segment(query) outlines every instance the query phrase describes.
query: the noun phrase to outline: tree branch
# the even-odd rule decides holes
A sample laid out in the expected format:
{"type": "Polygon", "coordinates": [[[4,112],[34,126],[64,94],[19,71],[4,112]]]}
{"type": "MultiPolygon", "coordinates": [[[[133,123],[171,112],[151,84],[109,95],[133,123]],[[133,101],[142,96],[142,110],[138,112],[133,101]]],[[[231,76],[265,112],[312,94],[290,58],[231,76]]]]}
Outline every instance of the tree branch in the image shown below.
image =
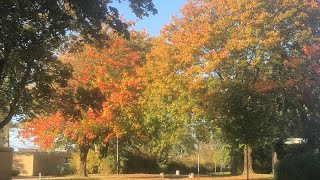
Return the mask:
{"type": "Polygon", "coordinates": [[[15,88],[14,98],[9,109],[9,111],[7,115],[0,123],[0,129],[4,128],[11,120],[14,115],[15,111],[17,107],[22,93],[21,92],[25,87],[26,83],[31,71],[31,63],[30,61],[27,65],[26,70],[22,79],[20,82],[20,83],[16,89],[15,88]]]}

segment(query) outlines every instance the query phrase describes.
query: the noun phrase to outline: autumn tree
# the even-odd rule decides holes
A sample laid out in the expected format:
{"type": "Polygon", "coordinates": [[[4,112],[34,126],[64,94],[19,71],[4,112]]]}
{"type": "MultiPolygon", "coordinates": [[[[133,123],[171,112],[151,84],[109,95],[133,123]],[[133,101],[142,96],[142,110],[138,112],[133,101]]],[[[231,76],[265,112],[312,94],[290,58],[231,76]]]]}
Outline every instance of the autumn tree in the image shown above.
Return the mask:
{"type": "Polygon", "coordinates": [[[230,146],[226,143],[225,138],[226,137],[223,137],[220,129],[215,129],[215,131],[211,132],[207,132],[206,136],[208,137],[206,142],[203,142],[200,146],[200,158],[202,162],[211,163],[215,164],[214,165],[214,173],[218,172],[217,169],[218,165],[220,168],[220,172],[222,172],[224,167],[229,164],[230,160],[230,146]]]}
{"type": "Polygon", "coordinates": [[[148,142],[145,147],[150,154],[160,163],[166,163],[170,153],[174,147],[181,145],[184,138],[191,135],[187,125],[197,118],[194,113],[198,111],[191,91],[189,91],[187,86],[188,82],[186,78],[182,77],[178,61],[173,61],[172,57],[176,52],[175,47],[168,44],[164,38],[152,38],[152,47],[147,56],[146,65],[141,68],[140,73],[145,89],[143,95],[141,96],[140,103],[143,113],[145,131],[148,135],[146,141],[148,142]]]}
{"type": "MultiPolygon", "coordinates": [[[[295,125],[309,124],[318,125],[317,121],[318,93],[317,59],[319,35],[319,2],[314,0],[296,1],[222,0],[213,0],[209,1],[192,0],[181,11],[182,17],[174,17],[172,22],[163,29],[162,36],[174,52],[170,57],[171,61],[177,63],[174,67],[179,67],[178,73],[180,77],[187,77],[189,89],[195,89],[194,93],[203,109],[203,113],[220,127],[233,144],[245,144],[247,148],[258,145],[262,142],[269,141],[278,136],[285,131],[289,137],[293,132],[289,129],[294,129],[295,125]],[[309,69],[309,74],[299,68],[309,69]],[[298,62],[300,68],[293,65],[298,62]],[[302,77],[303,81],[297,81],[302,77]],[[309,54],[305,51],[309,49],[309,54]]],[[[244,167],[252,163],[246,157],[244,167]]],[[[248,168],[248,173],[253,172],[252,168],[248,168]]],[[[318,134],[316,130],[311,134],[318,134]]],[[[313,138],[309,137],[311,144],[313,138]]]]}
{"type": "MultiPolygon", "coordinates": [[[[15,114],[37,114],[38,104],[50,104],[47,100],[51,98],[53,89],[50,84],[68,77],[64,72],[66,71],[57,60],[55,55],[59,53],[59,48],[69,41],[70,35],[80,35],[85,40],[92,43],[99,39],[104,41],[105,37],[100,33],[103,26],[107,25],[115,30],[128,37],[127,25],[120,20],[119,13],[110,0],[86,0],[82,1],[64,0],[54,0],[46,1],[42,0],[26,1],[5,0],[0,2],[0,10],[1,14],[0,21],[0,104],[0,114],[2,118],[0,121],[0,129],[7,125],[15,114]]],[[[157,12],[151,0],[130,0],[129,5],[135,14],[141,18],[157,12]]]]}
{"type": "Polygon", "coordinates": [[[55,97],[56,104],[56,109],[43,114],[24,125],[24,130],[20,133],[27,138],[33,136],[36,144],[45,149],[68,144],[77,145],[80,152],[80,175],[86,176],[86,160],[89,149],[95,144],[106,143],[113,137],[121,137],[123,133],[132,132],[139,134],[141,124],[141,120],[138,106],[138,99],[141,93],[142,87],[140,80],[137,75],[137,71],[144,63],[144,57],[146,45],[145,41],[146,35],[142,33],[131,32],[131,41],[126,40],[122,37],[114,33],[108,33],[110,39],[105,42],[104,48],[97,48],[87,43],[82,43],[78,50],[71,52],[60,57],[61,61],[64,63],[70,64],[73,70],[73,77],[68,81],[68,85],[64,88],[59,89],[55,97]]]}

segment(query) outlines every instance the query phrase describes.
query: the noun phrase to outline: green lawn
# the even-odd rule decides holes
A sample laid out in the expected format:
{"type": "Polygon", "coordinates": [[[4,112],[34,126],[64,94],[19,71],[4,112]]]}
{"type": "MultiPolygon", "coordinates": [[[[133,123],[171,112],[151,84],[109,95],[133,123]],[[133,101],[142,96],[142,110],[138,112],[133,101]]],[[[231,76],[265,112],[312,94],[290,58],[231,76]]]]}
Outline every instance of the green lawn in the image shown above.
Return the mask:
{"type": "Polygon", "coordinates": [[[214,172],[216,173],[211,173],[211,175],[216,176],[222,176],[227,175],[231,175],[231,172],[214,172]]]}
{"type": "MultiPolygon", "coordinates": [[[[164,179],[176,179],[185,180],[189,179],[188,176],[184,175],[185,176],[166,175],[165,178],[159,178],[161,177],[157,174],[122,174],[120,175],[105,175],[107,176],[99,175],[89,175],[89,177],[85,178],[73,176],[62,177],[52,178],[44,178],[44,180],[108,180],[112,179],[117,180],[143,180],[164,179]]],[[[211,175],[207,176],[203,175],[199,177],[195,176],[194,180],[206,180],[210,179],[215,180],[246,180],[245,176],[233,176],[229,173],[228,172],[222,173],[218,172],[220,173],[212,173],[211,175]]],[[[272,175],[268,174],[256,174],[252,176],[251,175],[250,180],[273,180],[273,179],[272,175]]]]}

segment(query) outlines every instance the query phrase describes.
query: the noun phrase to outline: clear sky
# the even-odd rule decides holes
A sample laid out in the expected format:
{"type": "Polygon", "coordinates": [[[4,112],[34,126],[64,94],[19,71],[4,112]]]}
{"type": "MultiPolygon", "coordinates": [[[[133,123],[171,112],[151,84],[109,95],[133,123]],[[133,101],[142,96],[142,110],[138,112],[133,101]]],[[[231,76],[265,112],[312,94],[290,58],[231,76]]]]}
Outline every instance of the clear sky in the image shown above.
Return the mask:
{"type": "MultiPolygon", "coordinates": [[[[179,13],[179,9],[188,1],[186,0],[153,0],[154,3],[158,11],[158,14],[154,15],[150,15],[149,17],[145,17],[142,19],[137,18],[134,14],[129,7],[127,2],[123,2],[120,4],[116,5],[120,13],[124,15],[124,17],[128,20],[132,20],[137,21],[135,20],[139,19],[137,23],[134,27],[134,29],[139,30],[143,28],[145,28],[148,33],[152,36],[157,36],[164,25],[169,23],[171,21],[170,17],[175,14],[176,15],[180,14],[179,13]]],[[[27,140],[23,140],[19,138],[17,138],[18,130],[19,129],[12,129],[10,133],[10,144],[17,150],[16,148],[37,148],[37,146],[34,146],[32,142],[27,140]]]]}
{"type": "Polygon", "coordinates": [[[17,138],[19,129],[15,128],[11,128],[10,131],[10,146],[14,148],[16,152],[18,149],[19,148],[26,148],[37,149],[38,147],[39,146],[35,146],[31,140],[24,139],[22,138],[17,138]]]}
{"type": "Polygon", "coordinates": [[[134,29],[139,30],[143,28],[145,28],[148,33],[152,36],[156,36],[159,35],[160,30],[163,26],[171,21],[170,17],[175,14],[179,14],[179,9],[182,8],[183,4],[187,3],[187,0],[153,0],[154,3],[158,11],[158,14],[154,15],[150,15],[149,17],[144,17],[142,20],[136,17],[131,11],[129,7],[128,6],[127,2],[123,2],[120,4],[116,6],[121,14],[123,14],[127,20],[135,20],[139,19],[139,20],[134,29]]]}

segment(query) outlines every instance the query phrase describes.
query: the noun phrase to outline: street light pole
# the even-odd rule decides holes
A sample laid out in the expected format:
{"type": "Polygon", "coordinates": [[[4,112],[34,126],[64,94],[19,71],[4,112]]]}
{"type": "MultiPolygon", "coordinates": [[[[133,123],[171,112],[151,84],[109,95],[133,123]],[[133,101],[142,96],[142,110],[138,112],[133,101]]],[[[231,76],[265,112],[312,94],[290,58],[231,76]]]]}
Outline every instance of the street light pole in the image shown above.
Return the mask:
{"type": "Polygon", "coordinates": [[[200,173],[200,144],[198,140],[198,176],[200,173]]]}
{"type": "Polygon", "coordinates": [[[117,136],[116,146],[116,150],[117,152],[116,156],[117,166],[116,164],[117,170],[117,174],[119,174],[119,151],[118,142],[118,138],[117,136]]]}
{"type": "Polygon", "coordinates": [[[249,180],[249,151],[248,144],[246,144],[246,159],[247,163],[246,161],[247,171],[247,175],[246,173],[247,177],[247,180],[249,180]]]}

